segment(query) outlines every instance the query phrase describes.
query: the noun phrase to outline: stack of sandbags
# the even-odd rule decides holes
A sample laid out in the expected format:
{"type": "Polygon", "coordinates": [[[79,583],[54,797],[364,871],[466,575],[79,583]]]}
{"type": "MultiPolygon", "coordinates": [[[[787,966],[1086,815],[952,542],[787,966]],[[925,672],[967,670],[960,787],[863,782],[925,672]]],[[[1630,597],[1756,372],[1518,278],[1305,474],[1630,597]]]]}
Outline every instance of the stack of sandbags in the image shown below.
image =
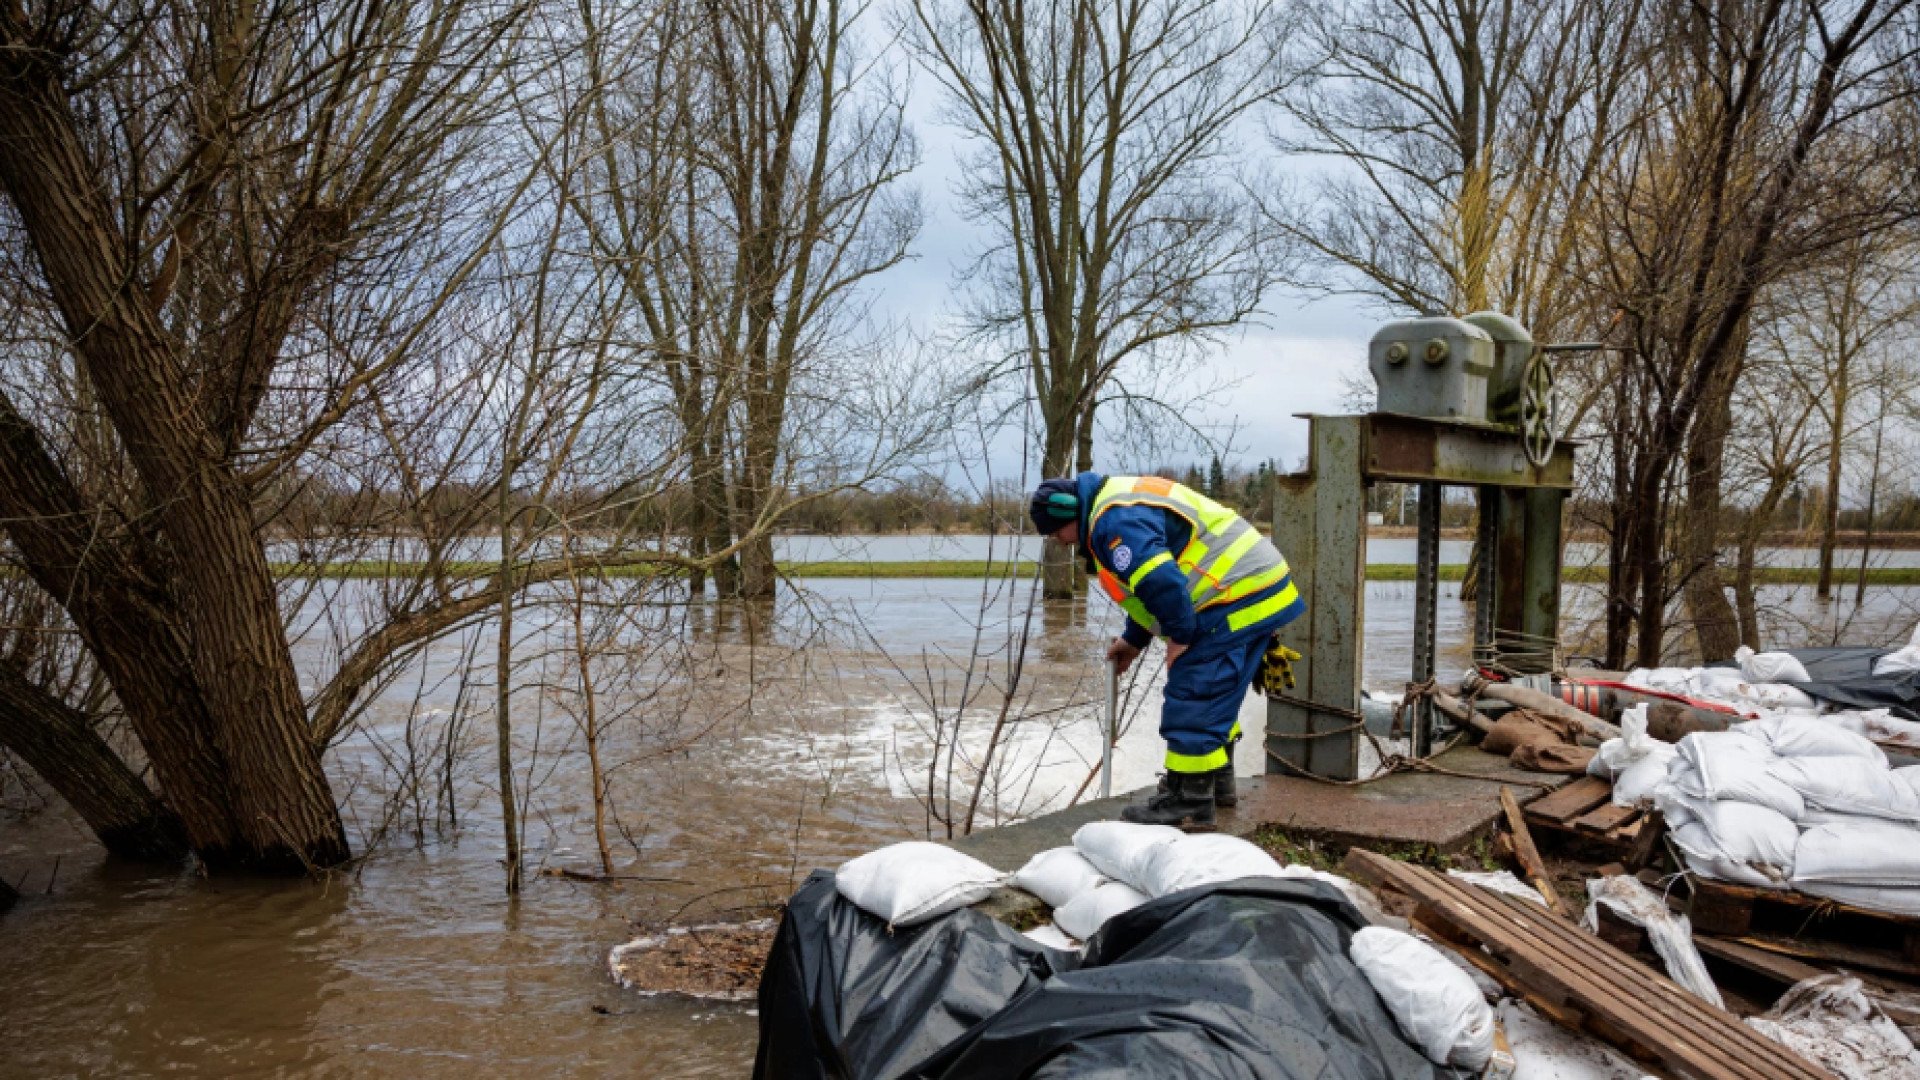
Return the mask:
{"type": "Polygon", "coordinates": [[[1243,839],[1216,833],[1189,836],[1169,826],[1103,821],[1082,826],[1073,836],[1073,845],[1041,852],[1009,878],[1010,883],[1041,898],[1054,909],[1053,926],[1075,939],[1086,940],[1112,918],[1145,902],[1183,890],[1253,877],[1310,877],[1332,884],[1357,903],[1358,894],[1350,881],[1306,867],[1281,865],[1259,847],[1243,839]]]}
{"type": "Polygon", "coordinates": [[[1894,770],[1872,740],[1811,716],[1775,715],[1719,732],[1690,734],[1678,744],[1665,780],[1654,797],[1690,870],[1708,877],[1763,888],[1790,888],[1864,907],[1920,915],[1920,769],[1894,770]]]}

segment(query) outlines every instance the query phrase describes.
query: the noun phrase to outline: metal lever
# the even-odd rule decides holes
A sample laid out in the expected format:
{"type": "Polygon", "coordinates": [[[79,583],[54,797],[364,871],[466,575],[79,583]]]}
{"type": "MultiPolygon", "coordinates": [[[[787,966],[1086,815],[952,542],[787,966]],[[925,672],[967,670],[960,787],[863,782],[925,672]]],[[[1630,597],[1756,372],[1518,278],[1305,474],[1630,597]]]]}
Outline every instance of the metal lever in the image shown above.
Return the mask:
{"type": "Polygon", "coordinates": [[[1107,688],[1105,706],[1105,717],[1100,786],[1100,796],[1105,799],[1111,796],[1113,744],[1117,734],[1117,708],[1119,669],[1116,661],[1107,661],[1107,688]]]}

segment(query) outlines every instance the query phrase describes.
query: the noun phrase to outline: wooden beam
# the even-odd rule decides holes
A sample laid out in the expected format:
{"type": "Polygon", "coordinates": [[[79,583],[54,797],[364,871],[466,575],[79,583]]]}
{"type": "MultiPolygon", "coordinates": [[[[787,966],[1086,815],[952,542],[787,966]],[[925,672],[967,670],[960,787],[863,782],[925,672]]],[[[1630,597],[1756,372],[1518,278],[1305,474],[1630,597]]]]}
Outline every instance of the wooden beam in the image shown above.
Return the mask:
{"type": "Polygon", "coordinates": [[[1571,914],[1558,892],[1543,860],[1539,854],[1519,806],[1510,788],[1503,785],[1500,789],[1499,798],[1508,827],[1512,834],[1516,859],[1529,880],[1542,895],[1551,909],[1558,914],[1570,918],[1571,914]]]}

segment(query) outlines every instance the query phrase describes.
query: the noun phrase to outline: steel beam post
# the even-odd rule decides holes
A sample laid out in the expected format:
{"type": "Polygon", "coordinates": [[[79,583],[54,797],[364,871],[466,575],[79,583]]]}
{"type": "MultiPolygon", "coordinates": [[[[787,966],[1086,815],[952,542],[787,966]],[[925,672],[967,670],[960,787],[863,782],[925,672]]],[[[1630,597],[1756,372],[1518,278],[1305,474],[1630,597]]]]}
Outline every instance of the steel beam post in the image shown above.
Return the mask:
{"type": "Polygon", "coordinates": [[[1273,539],[1287,559],[1297,588],[1306,600],[1306,613],[1279,631],[1280,641],[1304,655],[1295,665],[1296,685],[1291,696],[1269,699],[1266,743],[1268,772],[1302,771],[1333,779],[1356,779],[1361,735],[1357,721],[1361,680],[1365,550],[1365,486],[1361,465],[1363,417],[1311,417],[1308,472],[1276,478],[1273,539]]]}
{"type": "Polygon", "coordinates": [[[1484,484],[1477,491],[1478,526],[1475,550],[1477,581],[1476,585],[1473,657],[1477,664],[1492,656],[1494,641],[1494,615],[1499,586],[1497,551],[1501,501],[1499,488],[1484,484]]]}
{"type": "MultiPolygon", "coordinates": [[[[1425,683],[1434,677],[1436,644],[1437,582],[1440,554],[1442,484],[1430,481],[1421,483],[1418,489],[1417,536],[1412,678],[1413,683],[1425,683]]],[[[1424,757],[1430,750],[1432,725],[1430,699],[1422,697],[1411,711],[1412,753],[1424,757]]]]}
{"type": "Polygon", "coordinates": [[[1565,493],[1551,489],[1530,489],[1525,494],[1526,521],[1524,602],[1520,629],[1531,638],[1540,641],[1558,641],[1563,555],[1563,512],[1565,493]]]}

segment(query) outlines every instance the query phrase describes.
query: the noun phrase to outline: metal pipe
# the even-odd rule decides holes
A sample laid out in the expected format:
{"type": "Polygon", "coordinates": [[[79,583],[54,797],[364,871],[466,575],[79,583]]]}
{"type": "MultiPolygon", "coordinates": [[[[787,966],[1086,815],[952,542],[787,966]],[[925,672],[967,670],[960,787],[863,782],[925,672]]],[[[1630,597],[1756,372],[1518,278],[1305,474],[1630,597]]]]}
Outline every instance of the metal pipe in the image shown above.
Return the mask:
{"type": "Polygon", "coordinates": [[[1112,754],[1114,741],[1117,737],[1117,708],[1119,669],[1117,663],[1109,661],[1107,665],[1107,688],[1100,788],[1100,797],[1105,798],[1111,797],[1112,777],[1112,754]]]}

